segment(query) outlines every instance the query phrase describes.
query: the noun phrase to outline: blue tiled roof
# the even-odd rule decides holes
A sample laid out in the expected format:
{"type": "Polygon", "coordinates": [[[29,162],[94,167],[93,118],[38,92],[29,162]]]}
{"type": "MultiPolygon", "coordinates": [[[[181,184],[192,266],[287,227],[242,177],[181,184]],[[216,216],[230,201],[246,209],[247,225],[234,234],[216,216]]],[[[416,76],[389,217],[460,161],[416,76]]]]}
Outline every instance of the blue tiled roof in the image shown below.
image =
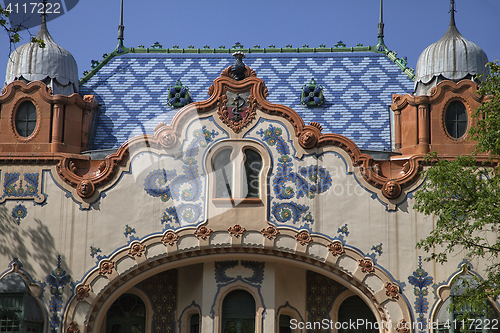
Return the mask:
{"type": "MultiPolygon", "coordinates": [[[[374,52],[328,53],[316,53],[248,54],[244,61],[265,82],[269,91],[268,102],[289,106],[301,116],[306,124],[313,121],[320,123],[324,133],[338,133],[351,139],[362,149],[382,151],[391,149],[389,110],[392,94],[412,93],[413,81],[384,54],[374,52]],[[308,83],[313,77],[324,89],[325,103],[318,107],[307,107],[300,104],[300,97],[303,85],[308,83]]],[[[208,99],[207,91],[213,80],[219,76],[222,70],[234,63],[234,58],[227,54],[139,54],[129,53],[113,58],[92,77],[80,87],[80,94],[95,94],[101,106],[101,112],[92,149],[116,148],[133,136],[153,133],[154,126],[160,122],[170,123],[179,109],[167,106],[168,88],[179,80],[190,89],[194,102],[208,99]]]]}

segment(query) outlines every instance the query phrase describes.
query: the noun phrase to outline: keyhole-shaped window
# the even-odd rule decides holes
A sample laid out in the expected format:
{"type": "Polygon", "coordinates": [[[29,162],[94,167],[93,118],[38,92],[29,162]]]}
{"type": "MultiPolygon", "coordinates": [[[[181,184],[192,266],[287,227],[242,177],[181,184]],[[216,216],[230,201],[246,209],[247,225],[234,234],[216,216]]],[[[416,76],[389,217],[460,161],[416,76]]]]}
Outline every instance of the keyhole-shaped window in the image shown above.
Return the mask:
{"type": "Polygon", "coordinates": [[[37,118],[36,108],[34,104],[30,101],[26,101],[21,104],[18,108],[15,117],[15,125],[17,133],[22,137],[29,137],[34,131],[36,126],[37,118]]]}
{"type": "Polygon", "coordinates": [[[263,163],[261,155],[255,150],[251,148],[229,147],[221,150],[216,153],[213,159],[213,168],[215,175],[215,198],[237,198],[241,199],[248,198],[260,198],[260,180],[263,163]]]}

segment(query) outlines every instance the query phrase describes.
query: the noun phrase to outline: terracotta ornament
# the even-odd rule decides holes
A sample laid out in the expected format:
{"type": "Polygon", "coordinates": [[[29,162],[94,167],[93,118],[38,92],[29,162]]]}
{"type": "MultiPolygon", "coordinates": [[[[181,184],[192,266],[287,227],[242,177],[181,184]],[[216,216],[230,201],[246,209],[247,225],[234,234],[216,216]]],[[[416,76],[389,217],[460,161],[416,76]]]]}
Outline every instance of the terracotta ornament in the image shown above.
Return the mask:
{"type": "Polygon", "coordinates": [[[77,193],[80,197],[84,198],[88,198],[92,196],[94,194],[95,190],[94,184],[91,181],[87,180],[83,180],[78,184],[77,189],[77,193]]]}
{"type": "Polygon", "coordinates": [[[399,299],[399,286],[391,283],[389,282],[385,283],[386,295],[394,299],[399,299]]]}
{"type": "Polygon", "coordinates": [[[389,199],[394,199],[398,197],[401,193],[401,187],[397,182],[393,180],[388,180],[384,185],[382,189],[382,192],[385,197],[389,199]]]}
{"type": "Polygon", "coordinates": [[[212,229],[208,229],[208,228],[204,226],[200,226],[194,233],[197,238],[202,238],[203,240],[207,240],[206,239],[213,231],[212,229]]]}
{"type": "Polygon", "coordinates": [[[78,301],[82,301],[85,298],[89,296],[90,286],[88,285],[82,285],[76,288],[76,297],[78,301]]]}
{"type": "Polygon", "coordinates": [[[373,267],[373,263],[371,260],[365,259],[359,259],[359,266],[361,267],[361,271],[364,273],[373,273],[375,272],[375,268],[373,267]]]}
{"type": "Polygon", "coordinates": [[[164,245],[166,246],[167,244],[171,246],[173,246],[178,241],[179,237],[178,235],[171,231],[167,231],[163,236],[161,240],[164,245]]]}
{"type": "Polygon", "coordinates": [[[301,245],[305,245],[311,242],[312,240],[312,239],[310,235],[307,231],[301,231],[295,235],[295,239],[296,237],[297,241],[299,241],[301,245]]]}
{"type": "Polygon", "coordinates": [[[79,333],[80,331],[78,327],[78,324],[74,322],[71,322],[69,326],[66,330],[66,333],[79,333]]]}
{"type": "Polygon", "coordinates": [[[274,227],[272,226],[268,226],[270,227],[264,228],[261,231],[262,234],[270,240],[272,240],[280,234],[278,230],[274,227]]]}
{"type": "Polygon", "coordinates": [[[345,253],[345,250],[341,242],[337,241],[328,245],[328,248],[331,253],[335,256],[339,256],[345,253]]]}
{"type": "Polygon", "coordinates": [[[136,242],[132,244],[128,253],[129,255],[133,257],[138,256],[136,257],[141,257],[142,255],[145,251],[145,245],[136,242]]]}
{"type": "Polygon", "coordinates": [[[228,231],[231,235],[236,237],[237,238],[245,232],[246,230],[245,228],[240,226],[239,224],[235,224],[233,227],[229,227],[228,230],[228,231]]]}
{"type": "Polygon", "coordinates": [[[112,274],[114,267],[114,262],[108,260],[104,260],[100,262],[99,274],[103,275],[112,274]]]}

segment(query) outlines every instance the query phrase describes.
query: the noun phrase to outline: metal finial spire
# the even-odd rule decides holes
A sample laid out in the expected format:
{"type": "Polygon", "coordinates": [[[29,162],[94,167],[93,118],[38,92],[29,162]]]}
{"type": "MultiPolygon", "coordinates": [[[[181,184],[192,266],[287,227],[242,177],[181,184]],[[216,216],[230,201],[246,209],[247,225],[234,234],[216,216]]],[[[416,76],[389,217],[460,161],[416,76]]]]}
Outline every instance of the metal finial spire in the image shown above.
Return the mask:
{"type": "Polygon", "coordinates": [[[455,20],[454,13],[456,12],[455,7],[455,0],[450,0],[451,7],[450,10],[451,15],[450,20],[450,26],[455,26],[455,20]]]}
{"type": "Polygon", "coordinates": [[[117,50],[119,53],[123,52],[122,46],[123,48],[124,32],[123,17],[123,0],[121,0],[120,11],[120,19],[118,27],[118,41],[117,50]]]}
{"type": "Polygon", "coordinates": [[[47,15],[46,10],[47,4],[47,0],[42,0],[43,8],[42,17],[41,26],[46,26],[46,17],[47,15]]]}
{"type": "Polygon", "coordinates": [[[378,41],[377,48],[379,51],[383,51],[385,47],[385,44],[383,39],[384,35],[384,31],[383,14],[383,0],[380,0],[380,10],[379,14],[378,33],[378,41]]]}

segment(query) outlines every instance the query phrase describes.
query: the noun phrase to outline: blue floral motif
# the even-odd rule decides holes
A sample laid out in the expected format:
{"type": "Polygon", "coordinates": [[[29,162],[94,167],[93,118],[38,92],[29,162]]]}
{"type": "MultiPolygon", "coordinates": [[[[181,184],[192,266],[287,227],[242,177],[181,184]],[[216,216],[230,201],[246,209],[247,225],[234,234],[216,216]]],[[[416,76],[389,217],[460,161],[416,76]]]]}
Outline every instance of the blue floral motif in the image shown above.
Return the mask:
{"type": "Polygon", "coordinates": [[[0,200],[11,197],[12,198],[30,198],[43,199],[38,195],[39,173],[23,173],[23,179],[20,179],[21,173],[5,173],[4,179],[3,190],[3,194],[0,200]],[[25,184],[23,186],[23,180],[25,184]]]}
{"type": "Polygon", "coordinates": [[[190,224],[195,223],[202,214],[203,210],[201,203],[193,204],[187,204],[183,203],[176,206],[168,207],[165,211],[160,223],[172,224],[170,223],[180,224],[179,216],[184,221],[190,224]]]}
{"type": "Polygon", "coordinates": [[[340,227],[337,232],[346,235],[344,236],[348,236],[350,232],[348,231],[348,227],[346,223],[345,225],[340,227]]]}
{"type": "Polygon", "coordinates": [[[128,225],[126,225],[124,234],[126,238],[127,236],[128,238],[128,236],[136,233],[136,232],[135,228],[133,228],[128,225]]]}
{"type": "Polygon", "coordinates": [[[433,278],[429,276],[427,272],[422,268],[422,259],[419,255],[419,260],[418,269],[414,271],[412,276],[408,277],[409,283],[414,286],[414,295],[416,296],[416,300],[414,304],[416,314],[418,314],[417,321],[422,329],[418,332],[424,332],[427,327],[427,322],[425,319],[424,314],[427,313],[429,304],[426,297],[428,295],[428,291],[427,287],[433,283],[433,278]]]}
{"type": "Polygon", "coordinates": [[[47,283],[50,287],[50,292],[52,296],[49,302],[49,311],[51,315],[49,323],[51,333],[56,333],[60,324],[60,320],[59,311],[61,311],[63,303],[62,295],[64,291],[64,286],[69,283],[71,278],[61,267],[61,257],[59,254],[57,268],[53,271],[46,278],[47,283]]]}
{"type": "Polygon", "coordinates": [[[12,216],[17,220],[18,226],[20,223],[21,219],[24,219],[27,215],[27,209],[24,205],[20,204],[19,204],[15,206],[12,211],[12,216]]]}
{"type": "Polygon", "coordinates": [[[371,250],[377,253],[379,256],[382,255],[383,251],[382,250],[382,243],[378,244],[380,245],[376,245],[372,246],[371,250]]]}
{"type": "Polygon", "coordinates": [[[170,223],[180,224],[181,221],[192,224],[197,222],[203,211],[203,207],[201,203],[195,203],[201,198],[203,191],[203,183],[198,171],[197,158],[200,148],[206,148],[219,133],[214,130],[210,131],[204,126],[200,129],[193,130],[193,138],[187,147],[182,158],[183,163],[182,170],[182,174],[177,174],[176,170],[172,170],[158,169],[150,172],[144,181],[144,189],[148,195],[155,197],[159,197],[163,202],[174,201],[179,203],[166,209],[161,219],[161,223],[171,224],[170,223]]]}
{"type": "MultiPolygon", "coordinates": [[[[269,124],[268,129],[261,129],[257,132],[269,146],[274,146],[280,155],[272,184],[273,191],[277,200],[283,200],[298,199],[304,197],[311,199],[317,195],[325,192],[332,186],[332,179],[329,173],[325,168],[315,165],[304,167],[299,167],[297,172],[292,171],[293,163],[290,148],[282,136],[282,129],[269,124]]],[[[308,206],[298,204],[292,201],[278,203],[274,201],[271,212],[277,222],[284,223],[291,221],[295,224],[300,221],[307,225],[314,223],[314,220],[308,206]]]]}
{"type": "Polygon", "coordinates": [[[101,257],[97,254],[101,252],[100,248],[95,248],[97,247],[90,246],[90,256],[93,258],[97,255],[97,258],[101,257]]]}

